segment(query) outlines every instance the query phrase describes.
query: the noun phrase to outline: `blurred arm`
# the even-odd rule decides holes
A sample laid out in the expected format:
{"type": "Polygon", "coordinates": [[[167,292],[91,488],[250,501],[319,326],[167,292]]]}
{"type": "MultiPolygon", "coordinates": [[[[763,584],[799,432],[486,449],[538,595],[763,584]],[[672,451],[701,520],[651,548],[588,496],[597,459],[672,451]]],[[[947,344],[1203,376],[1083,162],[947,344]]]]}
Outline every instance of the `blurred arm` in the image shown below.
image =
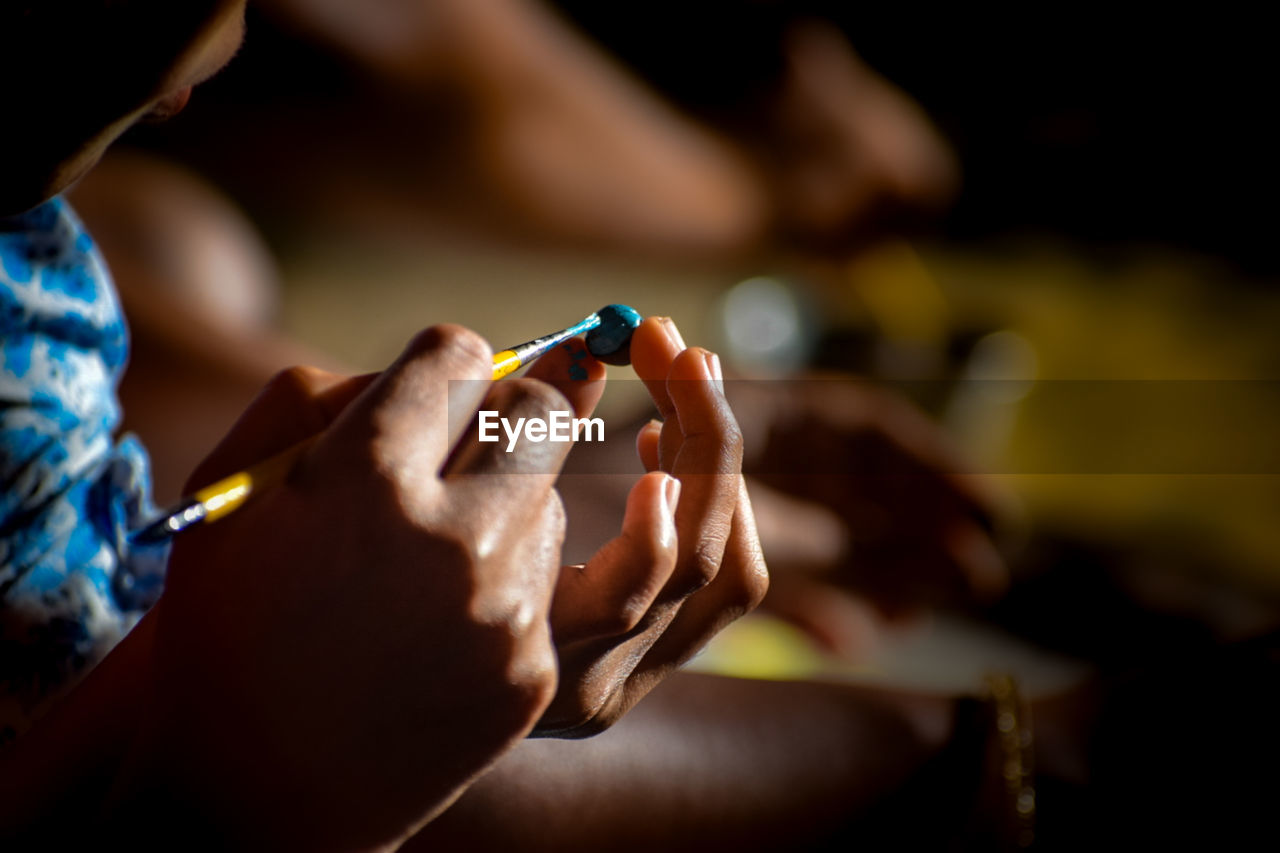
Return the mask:
{"type": "Polygon", "coordinates": [[[684,674],[669,679],[612,729],[588,741],[527,740],[505,757],[449,810],[421,832],[405,849],[461,849],[578,850],[727,849],[777,849],[818,843],[846,833],[863,841],[874,840],[882,827],[893,829],[900,844],[903,832],[956,831],[933,801],[958,790],[963,801],[981,772],[980,752],[971,761],[944,746],[952,739],[953,700],[834,684],[763,682],[684,674]],[[904,826],[890,815],[903,807],[934,815],[928,826],[904,826]],[[949,775],[960,781],[957,787],[941,785],[949,775]]]}

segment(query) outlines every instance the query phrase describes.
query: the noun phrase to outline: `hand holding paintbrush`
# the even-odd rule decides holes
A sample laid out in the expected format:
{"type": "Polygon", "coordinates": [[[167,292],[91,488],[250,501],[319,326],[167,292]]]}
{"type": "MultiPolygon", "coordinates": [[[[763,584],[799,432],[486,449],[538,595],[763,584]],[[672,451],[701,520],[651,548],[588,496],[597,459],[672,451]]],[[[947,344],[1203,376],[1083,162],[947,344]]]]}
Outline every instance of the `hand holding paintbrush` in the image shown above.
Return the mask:
{"type": "Polygon", "coordinates": [[[634,334],[631,356],[668,422],[644,429],[640,442],[649,472],[633,487],[620,533],[581,568],[560,566],[564,513],[553,485],[569,444],[522,442],[512,451],[476,440],[475,412],[491,408],[510,418],[543,416],[567,404],[587,416],[603,389],[604,368],[575,340],[533,366],[530,378],[492,383],[492,357],[478,337],[452,326],[421,333],[396,363],[378,376],[344,378],[314,370],[291,370],[262,394],[200,472],[208,481],[318,433],[284,478],[214,526],[201,525],[176,538],[165,595],[122,649],[146,643],[151,700],[127,774],[117,782],[121,796],[142,798],[162,778],[167,802],[192,803],[232,819],[261,843],[288,828],[290,845],[373,846],[429,818],[492,759],[529,731],[581,735],[608,726],[731,618],[752,607],[763,592],[763,566],[736,470],[742,450],[711,353],[684,347],[671,323],[649,319],[634,334]]]}
{"type": "MultiPolygon", "coordinates": [[[[278,483],[288,472],[310,445],[311,439],[307,439],[272,457],[202,488],[186,498],[130,537],[134,543],[141,544],[160,542],[195,524],[214,521],[237,509],[253,494],[278,483]]],[[[605,307],[567,328],[496,353],[493,358],[492,380],[498,380],[527,365],[557,345],[580,334],[586,334],[588,351],[599,360],[613,364],[627,364],[629,360],[630,337],[643,318],[630,306],[613,304],[605,307]]]]}
{"type": "MultiPolygon", "coordinates": [[[[279,483],[260,492],[216,525],[199,525],[176,538],[164,594],[150,615],[157,699],[138,745],[147,763],[182,757],[167,779],[168,799],[229,815],[267,844],[258,828],[285,825],[305,830],[290,846],[371,847],[365,827],[408,827],[449,800],[464,782],[532,726],[556,687],[556,665],[546,614],[558,572],[562,526],[553,485],[567,445],[543,443],[498,456],[476,451],[470,424],[481,405],[513,416],[545,415],[565,401],[552,386],[526,379],[492,384],[493,358],[482,339],[457,327],[436,327],[417,336],[397,362],[376,377],[342,378],[314,370],[293,370],[269,386],[207,462],[202,473],[233,470],[318,432],[279,483]]],[[[123,785],[147,785],[150,772],[123,785]]]]}

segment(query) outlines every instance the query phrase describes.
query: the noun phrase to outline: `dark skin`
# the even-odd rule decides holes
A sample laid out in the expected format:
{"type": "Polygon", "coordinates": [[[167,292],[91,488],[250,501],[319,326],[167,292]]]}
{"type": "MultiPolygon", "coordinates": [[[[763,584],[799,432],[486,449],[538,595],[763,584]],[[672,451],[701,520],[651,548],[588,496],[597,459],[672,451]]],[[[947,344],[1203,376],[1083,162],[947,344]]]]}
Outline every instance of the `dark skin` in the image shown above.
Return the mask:
{"type": "Polygon", "coordinates": [[[858,593],[888,618],[902,617],[930,606],[994,600],[1007,586],[1007,570],[993,543],[998,518],[996,498],[978,477],[966,476],[964,459],[950,447],[943,432],[909,403],[894,394],[843,375],[816,375],[779,387],[779,383],[734,382],[730,390],[735,407],[755,427],[756,448],[744,466],[759,484],[813,506],[823,507],[847,531],[837,553],[795,551],[770,557],[781,568],[780,598],[809,600],[814,583],[858,593]]]}
{"type": "MultiPolygon", "coordinates": [[[[867,382],[843,376],[814,376],[787,382],[730,379],[726,393],[746,433],[743,465],[772,579],[763,608],[795,624],[826,649],[854,660],[863,658],[887,622],[910,620],[935,608],[993,602],[1004,590],[1009,576],[996,544],[1000,528],[999,498],[977,477],[966,476],[964,463],[935,424],[908,402],[867,382]]],[[[600,524],[608,524],[623,477],[610,478],[595,472],[626,470],[628,448],[582,444],[568,460],[571,484],[563,492],[575,512],[600,524]]]]}
{"type": "MultiPolygon", "coordinates": [[[[554,375],[554,359],[526,378],[493,385],[488,344],[467,330],[441,325],[417,335],[394,365],[375,377],[347,377],[300,367],[278,375],[192,477],[188,490],[315,437],[284,482],[221,523],[193,530],[176,543],[163,598],[80,687],[70,692],[2,758],[0,833],[51,839],[87,828],[60,819],[73,802],[101,828],[139,838],[133,808],[145,799],[168,802],[167,820],[229,844],[302,843],[314,850],[392,846],[441,811],[502,752],[533,730],[572,736],[606,729],[722,625],[758,603],[768,581],[749,515],[734,517],[740,491],[741,439],[716,377],[718,361],[704,350],[683,348],[652,360],[654,383],[681,382],[664,435],[671,473],[656,471],[636,483],[620,538],[581,568],[560,566],[565,517],[554,483],[569,445],[524,442],[514,454],[478,442],[471,422],[479,407],[530,419],[569,407],[588,414],[602,391],[603,367],[592,362],[586,383],[554,375]],[[552,613],[553,594],[573,605],[552,613]]],[[[20,210],[70,186],[124,128],[143,117],[169,115],[184,103],[189,88],[225,64],[243,36],[243,2],[228,0],[201,7],[147,67],[126,81],[98,80],[117,89],[103,116],[23,164],[35,187],[5,185],[0,210],[20,210]]],[[[133,19],[107,9],[96,40],[124,49],[137,34],[133,19]]],[[[663,348],[675,329],[652,320],[635,335],[633,351],[663,348]]]]}
{"type": "Polygon", "coordinates": [[[768,683],[685,675],[670,680],[612,730],[587,742],[530,741],[515,749],[447,812],[429,826],[405,849],[549,850],[700,850],[731,847],[736,850],[801,849],[838,836],[862,820],[870,833],[870,818],[933,756],[950,735],[950,700],[833,685],[768,683]]]}
{"type": "MultiPolygon", "coordinates": [[[[694,847],[728,839],[746,846],[789,846],[843,832],[873,834],[878,809],[901,795],[944,804],[972,785],[983,760],[959,762],[936,788],[908,786],[951,739],[952,699],[818,685],[772,685],[679,676],[619,726],[614,724],[727,620],[750,608],[764,592],[763,572],[738,469],[742,452],[708,358],[651,322],[639,335],[637,366],[666,422],[640,434],[641,458],[651,473],[638,481],[619,540],[582,568],[559,566],[559,520],[551,473],[561,460],[534,453],[517,461],[523,489],[502,494],[479,481],[509,461],[461,441],[457,402],[442,425],[439,359],[466,362],[477,381],[487,385],[476,341],[455,329],[419,338],[399,364],[378,379],[293,370],[276,381],[197,476],[203,480],[243,466],[320,430],[326,434],[286,488],[214,529],[185,538],[175,560],[171,594],[92,675],[5,756],[0,777],[4,829],[33,820],[44,844],[76,829],[61,814],[99,814],[103,828],[140,843],[139,826],[236,842],[349,848],[392,845],[418,828],[475,844],[544,841],[550,849],[596,846],[620,838],[694,847]],[[457,570],[442,588],[425,589],[423,555],[457,570]],[[170,825],[149,824],[130,806],[155,794],[170,825]],[[527,733],[582,735],[613,728],[593,741],[522,740],[527,733]],[[453,687],[442,700],[421,675],[424,668],[453,687]],[[462,637],[466,660],[451,660],[444,647],[462,637]],[[679,502],[667,491],[670,473],[684,477],[679,502]]],[[[509,414],[545,412],[554,404],[590,411],[589,393],[544,381],[503,384],[486,402],[509,414]]],[[[1071,729],[1039,709],[1042,741],[1078,755],[1071,729]]]]}
{"type": "MultiPolygon", "coordinates": [[[[989,710],[973,704],[963,714],[955,697],[849,684],[753,681],[683,673],[668,680],[612,730],[585,742],[529,741],[518,746],[403,849],[559,851],[619,850],[624,851],[733,849],[755,851],[865,847],[869,849],[988,849],[1006,801],[998,770],[1003,760],[990,735],[995,726],[989,710]]],[[[1085,690],[1035,702],[1035,761],[1040,780],[1074,788],[1086,780],[1080,763],[1096,703],[1085,690]]]]}
{"type": "Polygon", "coordinates": [[[707,351],[683,348],[671,323],[650,319],[637,331],[631,346],[655,386],[680,388],[661,405],[672,417],[663,431],[673,474],[656,471],[637,481],[620,536],[583,567],[559,567],[564,512],[553,485],[568,444],[522,444],[515,454],[475,440],[473,413],[485,407],[511,418],[543,416],[570,403],[588,414],[602,391],[604,367],[590,360],[587,382],[569,380],[565,353],[538,366],[534,377],[491,384],[488,345],[458,327],[435,327],[417,337],[396,364],[378,376],[343,377],[313,369],[288,370],[267,388],[189,484],[206,483],[320,433],[284,483],[222,521],[194,529],[177,541],[164,597],[96,672],[8,754],[2,784],[25,787],[4,803],[29,806],[0,816],[0,827],[28,828],[44,814],[54,821],[70,797],[82,798],[110,829],[130,827],[133,804],[160,797],[175,824],[196,826],[231,845],[253,837],[337,850],[394,844],[440,812],[496,757],[532,731],[576,737],[608,728],[727,621],[758,603],[767,580],[750,519],[738,521],[740,442],[707,351]]]}

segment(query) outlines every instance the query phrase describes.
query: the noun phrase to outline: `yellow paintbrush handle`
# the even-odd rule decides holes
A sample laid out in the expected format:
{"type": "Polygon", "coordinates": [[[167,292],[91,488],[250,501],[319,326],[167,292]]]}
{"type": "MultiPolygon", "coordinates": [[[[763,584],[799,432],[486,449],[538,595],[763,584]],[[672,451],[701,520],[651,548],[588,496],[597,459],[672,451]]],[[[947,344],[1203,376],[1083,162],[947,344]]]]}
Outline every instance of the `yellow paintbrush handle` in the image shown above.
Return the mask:
{"type": "Polygon", "coordinates": [[[495,381],[513,372],[523,366],[523,362],[518,353],[513,350],[508,349],[494,354],[493,360],[494,364],[492,377],[495,381]]]}
{"type": "MultiPolygon", "coordinates": [[[[216,520],[236,510],[255,493],[282,481],[315,439],[311,437],[264,461],[203,488],[164,515],[131,536],[135,542],[154,542],[163,540],[193,524],[216,520]]],[[[581,322],[558,332],[496,353],[493,360],[492,380],[497,380],[508,375],[567,338],[594,328],[600,324],[599,315],[593,314],[581,322]]]]}
{"type": "Polygon", "coordinates": [[[213,521],[235,510],[255,492],[282,481],[303,454],[314,441],[314,437],[305,440],[243,471],[238,472],[197,491],[192,497],[203,505],[206,511],[204,521],[213,521]]]}

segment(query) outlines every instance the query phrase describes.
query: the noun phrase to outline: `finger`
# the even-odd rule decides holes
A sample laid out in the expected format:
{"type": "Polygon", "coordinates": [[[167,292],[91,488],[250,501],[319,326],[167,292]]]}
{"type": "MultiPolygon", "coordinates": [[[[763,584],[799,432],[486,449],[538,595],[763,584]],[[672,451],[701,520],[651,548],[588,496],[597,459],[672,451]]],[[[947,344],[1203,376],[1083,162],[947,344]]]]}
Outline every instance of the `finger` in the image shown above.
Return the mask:
{"type": "Polygon", "coordinates": [[[573,338],[553,349],[534,362],[527,372],[526,377],[544,381],[556,388],[568,399],[577,417],[587,417],[593,412],[604,392],[607,367],[592,356],[581,339],[573,338]]]}
{"type": "Polygon", "coordinates": [[[682,351],[673,362],[667,384],[674,416],[663,426],[660,451],[662,466],[683,482],[683,497],[677,513],[677,528],[680,540],[680,558],[668,594],[679,598],[712,582],[722,559],[738,499],[742,450],[740,433],[719,384],[720,371],[716,355],[696,348],[682,351]],[[679,448],[668,453],[668,447],[679,448]]]}
{"type": "MultiPolygon", "coordinates": [[[[638,350],[633,336],[632,363],[648,390],[663,420],[678,425],[678,411],[670,392],[671,368],[686,346],[678,329],[670,318],[658,317],[644,321],[638,350]]],[[[681,429],[663,431],[659,445],[660,468],[669,470],[681,444],[681,429]]]]}
{"type": "Polygon", "coordinates": [[[1001,522],[1010,514],[1004,507],[1010,502],[989,479],[979,476],[956,473],[949,473],[944,476],[944,484],[953,496],[960,512],[989,535],[1002,528],[1001,522]]]}
{"type": "MultiPolygon", "coordinates": [[[[676,326],[667,318],[649,318],[637,329],[632,341],[632,364],[646,385],[665,422],[658,442],[660,466],[678,476],[684,484],[684,494],[676,521],[680,537],[680,561],[664,598],[679,598],[709,583],[716,575],[724,551],[737,498],[741,453],[740,433],[723,394],[718,358],[700,349],[687,350],[676,326]]],[[[638,440],[639,449],[652,461],[652,428],[647,427],[638,440]]]]}
{"type": "Polygon", "coordinates": [[[966,591],[981,601],[992,601],[1006,591],[1009,581],[1009,573],[1005,563],[986,530],[976,523],[965,521],[955,521],[943,531],[942,540],[948,555],[960,569],[960,574],[966,585],[966,591]]]}
{"type": "Polygon", "coordinates": [[[185,491],[190,492],[264,460],[327,428],[346,406],[372,383],[377,374],[350,377],[313,367],[299,366],[283,371],[272,378],[240,417],[230,431],[190,475],[185,491]]]}
{"type": "Polygon", "coordinates": [[[663,420],[670,420],[674,414],[674,406],[667,391],[667,381],[674,359],[687,348],[678,330],[671,318],[659,317],[648,317],[634,332],[631,345],[632,365],[637,375],[645,384],[663,420]]]}
{"type": "MultiPolygon", "coordinates": [[[[476,554],[502,554],[513,547],[519,551],[515,560],[480,560],[477,588],[483,590],[486,577],[500,594],[487,596],[501,608],[510,608],[522,614],[519,621],[536,620],[534,627],[550,644],[548,612],[560,567],[565,525],[563,505],[554,485],[571,442],[531,442],[521,437],[508,453],[506,441],[480,442],[475,421],[445,468],[442,497],[436,508],[448,518],[444,525],[458,532],[476,554]],[[540,524],[544,534],[532,535],[540,524]],[[517,598],[504,593],[517,589],[517,598]]],[[[568,401],[552,387],[536,380],[525,378],[490,384],[489,392],[479,409],[517,423],[534,417],[546,420],[552,410],[566,411],[568,401]]]]}
{"type": "Polygon", "coordinates": [[[366,466],[370,461],[381,470],[394,472],[402,480],[424,481],[437,477],[450,450],[473,419],[477,407],[492,385],[492,352],[486,342],[475,333],[455,325],[442,325],[429,328],[415,336],[395,363],[381,374],[361,397],[352,403],[335,422],[335,435],[327,436],[322,443],[333,441],[334,446],[361,446],[371,441],[375,459],[360,461],[366,466]]]}
{"type": "Polygon", "coordinates": [[[663,425],[660,421],[651,420],[641,428],[637,435],[637,452],[646,471],[657,471],[660,467],[659,446],[663,425]]]}
{"type": "Polygon", "coordinates": [[[675,568],[678,550],[675,517],[681,485],[677,479],[661,473],[650,473],[641,478],[630,492],[620,535],[607,543],[582,567],[567,567],[562,571],[556,587],[550,618],[557,645],[592,638],[622,636],[639,625],[675,568]]]}
{"type": "Polygon", "coordinates": [[[494,427],[489,433],[494,440],[480,441],[481,420],[475,418],[447,466],[445,481],[458,515],[473,509],[472,500],[479,500],[496,511],[513,513],[523,505],[538,506],[552,488],[572,444],[569,440],[552,440],[548,430],[553,412],[567,413],[571,411],[567,400],[553,387],[537,380],[522,378],[492,384],[479,409],[494,427]],[[539,431],[530,427],[533,421],[542,421],[543,429],[539,431]]]}
{"type": "Polygon", "coordinates": [[[754,609],[767,594],[769,583],[768,573],[756,532],[750,501],[744,482],[739,477],[737,500],[732,522],[733,526],[725,551],[723,563],[712,582],[683,602],[676,616],[660,639],[651,647],[637,668],[627,690],[635,694],[628,697],[629,702],[636,701],[665,675],[691,658],[717,633],[731,622],[754,609]]]}

